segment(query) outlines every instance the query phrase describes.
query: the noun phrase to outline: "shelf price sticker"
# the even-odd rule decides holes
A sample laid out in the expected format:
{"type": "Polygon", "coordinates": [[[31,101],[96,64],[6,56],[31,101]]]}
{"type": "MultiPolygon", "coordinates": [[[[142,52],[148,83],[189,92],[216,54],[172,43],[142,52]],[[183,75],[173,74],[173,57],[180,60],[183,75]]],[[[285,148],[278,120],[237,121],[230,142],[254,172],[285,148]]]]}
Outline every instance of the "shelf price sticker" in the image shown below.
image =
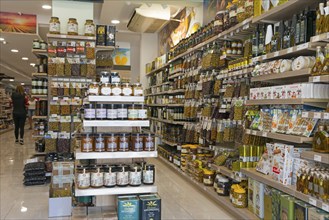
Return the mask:
{"type": "Polygon", "coordinates": [[[320,36],[315,36],[312,38],[312,42],[318,42],[320,38],[318,37],[320,36]]]}
{"type": "Polygon", "coordinates": [[[327,212],[329,212],[329,204],[323,203],[322,205],[322,209],[326,211],[327,212]]]}
{"type": "Polygon", "coordinates": [[[315,153],[314,157],[314,161],[316,161],[321,162],[321,158],[322,159],[320,155],[316,155],[315,153]]]}
{"type": "Polygon", "coordinates": [[[314,206],[318,205],[317,204],[316,199],[312,198],[309,198],[309,203],[314,206]]]}
{"type": "Polygon", "coordinates": [[[246,131],[246,134],[250,134],[250,130],[248,128],[246,131]]]}
{"type": "Polygon", "coordinates": [[[262,135],[263,137],[267,137],[267,132],[263,132],[262,135]]]}
{"type": "Polygon", "coordinates": [[[309,113],[307,112],[302,112],[302,118],[308,118],[309,117],[309,113]]]}
{"type": "Polygon", "coordinates": [[[323,113],[323,118],[325,119],[329,119],[329,113],[323,113]]]}
{"type": "Polygon", "coordinates": [[[279,55],[279,51],[278,51],[274,53],[274,57],[280,56],[279,55]]]}
{"type": "Polygon", "coordinates": [[[312,78],[312,82],[320,82],[320,76],[315,76],[313,77],[312,78]]]}
{"type": "Polygon", "coordinates": [[[267,59],[267,55],[262,55],[262,60],[266,60],[267,59]]]}
{"type": "Polygon", "coordinates": [[[291,47],[287,49],[287,53],[292,53],[293,52],[293,48],[291,47]]]}
{"type": "Polygon", "coordinates": [[[308,43],[303,43],[305,44],[298,45],[296,50],[298,51],[301,50],[308,48],[308,43]]]}
{"type": "Polygon", "coordinates": [[[321,113],[319,112],[314,112],[314,118],[316,119],[320,119],[321,117],[321,113]]]}
{"type": "Polygon", "coordinates": [[[252,131],[252,135],[257,135],[257,131],[252,131]]]}

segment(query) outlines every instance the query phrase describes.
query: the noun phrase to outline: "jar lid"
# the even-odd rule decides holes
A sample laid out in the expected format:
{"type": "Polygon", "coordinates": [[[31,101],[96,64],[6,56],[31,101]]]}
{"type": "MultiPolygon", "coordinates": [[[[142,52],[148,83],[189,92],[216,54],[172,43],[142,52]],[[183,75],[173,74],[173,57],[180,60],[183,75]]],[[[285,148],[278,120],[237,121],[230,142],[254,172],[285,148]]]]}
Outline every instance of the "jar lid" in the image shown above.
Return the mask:
{"type": "Polygon", "coordinates": [[[93,20],[91,19],[87,19],[86,22],[93,22],[93,20]]]}
{"type": "Polygon", "coordinates": [[[32,41],[37,42],[39,41],[39,39],[35,39],[32,41]]]}
{"type": "Polygon", "coordinates": [[[106,108],[106,105],[104,104],[97,104],[96,107],[99,108],[106,108]]]}
{"type": "Polygon", "coordinates": [[[224,182],[225,183],[230,181],[226,178],[220,175],[218,178],[219,183],[220,182],[224,182]]]}
{"type": "Polygon", "coordinates": [[[214,173],[215,172],[207,169],[204,169],[203,172],[205,175],[213,175],[214,173]]]}
{"type": "Polygon", "coordinates": [[[77,21],[76,20],[76,18],[69,18],[69,20],[77,21]]]}
{"type": "Polygon", "coordinates": [[[95,106],[95,104],[89,103],[90,104],[85,104],[85,108],[94,108],[95,106]]]}
{"type": "Polygon", "coordinates": [[[152,164],[146,164],[145,167],[145,169],[150,169],[156,167],[152,164]]]}
{"type": "Polygon", "coordinates": [[[57,17],[51,17],[51,19],[60,19],[57,17]]]}

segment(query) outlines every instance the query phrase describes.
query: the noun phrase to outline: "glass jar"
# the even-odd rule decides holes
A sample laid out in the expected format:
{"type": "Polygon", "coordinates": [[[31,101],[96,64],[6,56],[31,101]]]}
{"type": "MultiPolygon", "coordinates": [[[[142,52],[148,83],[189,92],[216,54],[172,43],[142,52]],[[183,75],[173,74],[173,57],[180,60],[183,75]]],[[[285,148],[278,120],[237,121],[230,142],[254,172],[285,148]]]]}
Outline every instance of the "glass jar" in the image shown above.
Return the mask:
{"type": "Polygon", "coordinates": [[[112,91],[112,96],[120,96],[122,93],[122,88],[120,84],[118,83],[114,83],[116,84],[112,84],[112,88],[111,93],[112,91]]]}
{"type": "Polygon", "coordinates": [[[221,196],[229,196],[230,190],[230,184],[228,179],[222,176],[219,176],[217,180],[217,182],[215,182],[216,187],[217,185],[216,190],[217,194],[219,194],[221,196]]]}
{"type": "Polygon", "coordinates": [[[100,94],[103,95],[110,96],[112,91],[111,88],[111,84],[109,83],[104,83],[101,85],[101,89],[100,94]]]}
{"type": "Polygon", "coordinates": [[[124,83],[122,86],[122,91],[121,95],[124,96],[132,96],[133,92],[132,86],[128,83],[124,83]]]}
{"type": "Polygon", "coordinates": [[[137,106],[138,114],[138,120],[146,120],[147,118],[147,110],[144,106],[143,104],[141,105],[135,105],[137,106]]]}
{"type": "Polygon", "coordinates": [[[119,137],[118,135],[114,133],[110,133],[105,136],[105,150],[108,152],[116,152],[118,151],[119,141],[119,137]]]}
{"type": "Polygon", "coordinates": [[[40,49],[40,43],[39,39],[34,39],[33,42],[33,49],[40,49]]]}
{"type": "Polygon", "coordinates": [[[137,165],[133,165],[135,166],[130,167],[129,178],[129,185],[132,186],[140,186],[142,182],[142,174],[141,167],[137,165]]]}
{"type": "Polygon", "coordinates": [[[155,142],[154,135],[150,133],[149,133],[145,135],[144,138],[145,142],[144,140],[144,151],[155,151],[155,142]]]}
{"type": "Polygon", "coordinates": [[[129,166],[123,165],[122,165],[118,167],[117,176],[117,182],[116,180],[117,186],[122,187],[128,186],[129,182],[129,166]]]}
{"type": "Polygon", "coordinates": [[[93,104],[85,104],[84,107],[84,119],[87,120],[95,120],[96,116],[96,112],[95,105],[93,104]]]}
{"type": "Polygon", "coordinates": [[[112,72],[111,75],[111,81],[112,85],[114,83],[120,83],[121,79],[120,80],[120,76],[118,72],[112,72]]]}
{"type": "Polygon", "coordinates": [[[43,87],[42,92],[43,95],[47,95],[48,93],[48,91],[47,87],[43,87]]]}
{"type": "Polygon", "coordinates": [[[155,166],[151,164],[147,164],[143,169],[143,184],[148,185],[153,185],[155,181],[155,166]]]}
{"type": "Polygon", "coordinates": [[[124,152],[129,151],[129,135],[125,133],[121,134],[119,136],[119,151],[124,152]]]}
{"type": "Polygon", "coordinates": [[[120,120],[127,120],[128,118],[128,112],[127,105],[123,104],[119,104],[117,107],[117,118],[120,120]]]}
{"type": "Polygon", "coordinates": [[[109,104],[107,107],[107,119],[114,120],[118,119],[118,113],[117,106],[114,104],[109,104]]]}
{"type": "Polygon", "coordinates": [[[87,133],[86,134],[82,134],[81,137],[81,152],[92,152],[93,150],[94,141],[94,137],[91,134],[87,133]]]}
{"type": "Polygon", "coordinates": [[[91,95],[99,95],[99,86],[97,82],[92,82],[94,83],[90,83],[88,89],[88,94],[91,95]]]}
{"type": "Polygon", "coordinates": [[[107,117],[107,112],[106,105],[104,104],[97,104],[96,107],[96,118],[99,120],[105,120],[107,117]]]}
{"type": "Polygon", "coordinates": [[[134,105],[136,104],[133,104],[129,106],[128,109],[128,120],[137,120],[138,118],[138,111],[137,106],[134,105]]]}
{"type": "Polygon", "coordinates": [[[103,83],[110,83],[110,72],[108,71],[104,71],[106,70],[100,72],[100,82],[103,83]]]}
{"type": "Polygon", "coordinates": [[[67,34],[70,35],[78,35],[78,23],[76,19],[74,18],[69,18],[69,20],[67,24],[67,34]]]}
{"type": "Polygon", "coordinates": [[[47,49],[47,43],[45,41],[41,40],[40,43],[40,49],[45,50],[47,49]]]}
{"type": "Polygon", "coordinates": [[[37,89],[37,94],[42,94],[43,88],[42,86],[38,86],[37,89]]]}
{"type": "Polygon", "coordinates": [[[95,23],[94,25],[93,20],[86,20],[84,27],[84,35],[87,36],[95,36],[95,23]]]}
{"type": "Polygon", "coordinates": [[[114,187],[116,186],[117,176],[117,168],[116,166],[108,165],[104,165],[103,168],[104,172],[103,179],[104,187],[108,187],[109,188],[114,187]]]}
{"type": "Polygon", "coordinates": [[[37,86],[43,86],[43,81],[42,80],[38,80],[37,82],[37,86]]]}
{"type": "Polygon", "coordinates": [[[210,170],[206,170],[206,169],[202,172],[204,172],[203,175],[203,182],[205,186],[213,186],[214,182],[214,172],[210,170]]]}
{"type": "Polygon", "coordinates": [[[103,182],[103,171],[102,166],[98,165],[93,165],[91,168],[91,187],[94,188],[99,188],[103,186],[104,185],[103,182]]]}
{"type": "Polygon", "coordinates": [[[90,187],[90,171],[88,167],[80,165],[78,165],[77,168],[77,181],[76,179],[77,184],[77,188],[82,189],[86,189],[90,187]]]}
{"type": "Polygon", "coordinates": [[[136,96],[143,96],[143,88],[141,84],[139,83],[135,83],[133,87],[133,95],[136,96]]]}
{"type": "Polygon", "coordinates": [[[95,134],[94,139],[95,142],[94,149],[95,152],[104,152],[105,150],[105,139],[103,134],[101,133],[97,134],[95,134]]]}
{"type": "Polygon", "coordinates": [[[131,150],[134,151],[138,151],[136,152],[143,151],[143,147],[144,143],[143,139],[144,139],[142,134],[138,134],[138,133],[136,134],[132,134],[131,137],[131,150]]]}
{"type": "Polygon", "coordinates": [[[60,34],[60,22],[58,17],[51,17],[51,18],[49,22],[49,33],[52,34],[60,34]]]}

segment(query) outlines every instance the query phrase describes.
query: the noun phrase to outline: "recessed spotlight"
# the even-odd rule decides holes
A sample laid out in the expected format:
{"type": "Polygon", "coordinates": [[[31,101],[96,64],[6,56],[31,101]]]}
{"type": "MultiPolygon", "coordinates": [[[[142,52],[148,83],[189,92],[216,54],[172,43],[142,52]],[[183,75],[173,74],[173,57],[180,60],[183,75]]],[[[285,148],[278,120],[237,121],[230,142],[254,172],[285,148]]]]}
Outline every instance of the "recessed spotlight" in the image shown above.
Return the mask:
{"type": "Polygon", "coordinates": [[[30,64],[33,68],[35,65],[35,63],[30,63],[30,64]]]}
{"type": "Polygon", "coordinates": [[[26,57],[22,57],[22,60],[28,60],[30,58],[26,57]]]}
{"type": "Polygon", "coordinates": [[[2,41],[3,44],[7,44],[7,42],[6,41],[2,41]]]}
{"type": "Polygon", "coordinates": [[[48,5],[42,5],[43,10],[44,9],[47,9],[48,10],[52,8],[52,6],[48,5]]]}
{"type": "Polygon", "coordinates": [[[16,49],[10,49],[12,50],[10,51],[15,53],[20,52],[16,49]]]}
{"type": "Polygon", "coordinates": [[[118,20],[111,20],[111,23],[114,24],[119,24],[121,22],[118,20]]]}
{"type": "Polygon", "coordinates": [[[13,82],[15,80],[13,79],[9,79],[9,81],[13,82]]]}
{"type": "Polygon", "coordinates": [[[25,85],[25,83],[21,83],[21,85],[25,85]]]}
{"type": "Polygon", "coordinates": [[[0,41],[4,41],[5,39],[1,37],[0,40],[0,41]]]}

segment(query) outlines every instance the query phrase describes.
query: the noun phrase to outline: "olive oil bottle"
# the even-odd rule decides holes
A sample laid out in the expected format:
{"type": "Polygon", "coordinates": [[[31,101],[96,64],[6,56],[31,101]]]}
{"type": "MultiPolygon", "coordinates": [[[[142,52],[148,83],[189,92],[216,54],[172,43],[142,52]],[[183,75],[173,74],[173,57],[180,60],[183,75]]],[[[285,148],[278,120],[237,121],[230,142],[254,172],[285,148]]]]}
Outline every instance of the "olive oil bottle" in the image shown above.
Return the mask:
{"type": "Polygon", "coordinates": [[[325,57],[322,68],[320,74],[321,75],[328,75],[329,73],[329,44],[327,44],[327,46],[325,48],[325,57]]]}
{"type": "Polygon", "coordinates": [[[319,75],[321,70],[322,70],[322,59],[321,57],[323,56],[321,50],[321,46],[317,46],[316,53],[316,61],[313,67],[312,68],[312,75],[319,75]]]}
{"type": "Polygon", "coordinates": [[[325,17],[324,12],[324,3],[320,3],[319,6],[318,11],[317,9],[316,24],[316,35],[318,35],[322,33],[323,29],[323,25],[326,25],[324,21],[325,17]]]}

